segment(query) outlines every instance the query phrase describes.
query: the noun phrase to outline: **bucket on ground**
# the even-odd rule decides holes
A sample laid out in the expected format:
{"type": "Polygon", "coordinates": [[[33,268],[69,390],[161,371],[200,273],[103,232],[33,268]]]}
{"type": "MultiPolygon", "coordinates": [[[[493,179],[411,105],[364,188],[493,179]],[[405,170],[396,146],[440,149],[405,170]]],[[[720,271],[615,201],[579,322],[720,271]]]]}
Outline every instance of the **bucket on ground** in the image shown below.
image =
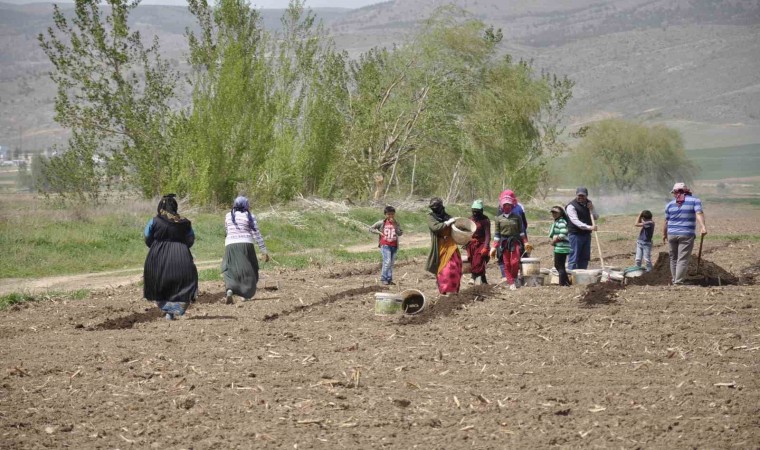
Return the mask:
{"type": "Polygon", "coordinates": [[[535,276],[540,274],[540,258],[529,257],[524,257],[526,258],[521,258],[522,272],[523,276],[535,276]]]}
{"type": "Polygon", "coordinates": [[[375,314],[381,316],[393,315],[399,313],[402,309],[402,298],[398,293],[378,292],[375,295],[375,314]]]}
{"type": "Polygon", "coordinates": [[[540,273],[536,275],[525,276],[523,280],[523,285],[527,287],[537,287],[545,285],[545,275],[540,273]]]}
{"type": "Polygon", "coordinates": [[[400,309],[404,314],[411,315],[419,314],[425,309],[426,301],[424,294],[420,291],[415,289],[409,289],[402,291],[399,295],[401,300],[400,309]]]}
{"type": "Polygon", "coordinates": [[[642,276],[644,273],[644,268],[637,266],[631,266],[623,270],[624,277],[627,278],[632,278],[642,276]]]}
{"type": "Polygon", "coordinates": [[[601,275],[601,270],[595,269],[576,269],[572,271],[573,277],[573,283],[576,285],[585,285],[594,284],[600,281],[601,275]]]}
{"type": "Polygon", "coordinates": [[[452,231],[452,239],[459,245],[465,245],[471,240],[473,235],[477,228],[476,223],[467,218],[461,218],[457,218],[451,227],[452,231]]]}

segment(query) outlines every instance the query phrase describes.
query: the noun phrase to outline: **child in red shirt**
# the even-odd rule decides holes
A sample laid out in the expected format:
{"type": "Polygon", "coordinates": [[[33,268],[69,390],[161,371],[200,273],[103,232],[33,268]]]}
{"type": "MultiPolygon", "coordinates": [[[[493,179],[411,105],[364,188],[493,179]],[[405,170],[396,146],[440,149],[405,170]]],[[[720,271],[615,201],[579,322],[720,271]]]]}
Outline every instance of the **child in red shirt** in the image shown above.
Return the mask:
{"type": "Polygon", "coordinates": [[[370,232],[379,235],[379,245],[383,261],[381,275],[381,283],[384,285],[394,285],[393,278],[393,266],[398,248],[398,237],[404,233],[395,218],[395,208],[387,205],[384,209],[385,218],[372,225],[369,229],[370,232]]]}

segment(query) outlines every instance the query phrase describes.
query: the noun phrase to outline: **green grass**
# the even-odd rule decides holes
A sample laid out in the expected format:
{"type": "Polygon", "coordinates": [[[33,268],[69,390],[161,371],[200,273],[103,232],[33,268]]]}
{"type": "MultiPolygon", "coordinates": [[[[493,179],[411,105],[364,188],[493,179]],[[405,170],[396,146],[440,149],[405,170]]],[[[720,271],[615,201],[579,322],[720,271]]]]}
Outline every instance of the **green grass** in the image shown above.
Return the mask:
{"type": "Polygon", "coordinates": [[[80,300],[89,296],[90,291],[86,290],[76,290],[78,291],[64,292],[51,292],[44,294],[35,295],[27,293],[20,293],[16,292],[1,296],[0,297],[0,310],[3,310],[11,306],[22,303],[49,299],[74,300],[80,300]]]}
{"type": "MultiPolygon", "coordinates": [[[[130,205],[121,204],[95,209],[64,209],[58,205],[42,202],[30,196],[20,196],[14,201],[7,197],[0,199],[0,208],[3,212],[0,222],[0,278],[32,278],[60,275],[134,269],[142,266],[148,250],[143,241],[143,229],[152,212],[147,202],[130,205]]],[[[261,266],[264,271],[274,268],[304,268],[315,265],[325,266],[341,262],[381,262],[377,250],[362,252],[348,252],[345,247],[363,244],[375,244],[378,238],[367,231],[368,226],[383,217],[381,208],[357,207],[342,213],[317,210],[302,210],[287,207],[272,211],[258,213],[259,224],[273,261],[261,266]]],[[[224,253],[224,210],[216,213],[189,212],[196,238],[192,251],[196,261],[220,261],[224,253]]],[[[399,209],[396,216],[406,233],[427,233],[427,207],[412,211],[399,209]]],[[[397,258],[402,259],[428,255],[429,248],[403,248],[403,242],[397,258]]],[[[470,204],[446,206],[452,216],[470,216],[470,204]]],[[[213,267],[198,272],[201,281],[219,280],[219,268],[213,267]]],[[[538,210],[527,210],[529,220],[548,220],[548,213],[538,210]]],[[[486,214],[492,218],[497,214],[494,206],[486,206],[486,214]]]]}
{"type": "Polygon", "coordinates": [[[687,157],[697,164],[701,170],[697,177],[700,180],[717,180],[731,178],[754,177],[760,175],[760,144],[744,145],[731,147],[688,150],[686,153],[687,157]]]}
{"type": "MultiPolygon", "coordinates": [[[[148,250],[143,241],[143,229],[151,215],[150,211],[136,212],[128,208],[110,207],[97,210],[65,210],[38,202],[30,205],[14,203],[6,200],[2,205],[6,213],[0,222],[0,278],[24,278],[130,269],[141,267],[148,250]]],[[[266,211],[259,214],[259,224],[270,252],[276,260],[262,268],[275,267],[303,268],[315,263],[326,264],[342,261],[367,261],[380,260],[376,252],[353,253],[343,250],[346,246],[375,243],[377,237],[367,232],[367,227],[384,216],[380,208],[353,208],[347,213],[293,210],[285,208],[276,212],[266,211]]],[[[192,251],[196,261],[220,260],[224,251],[224,211],[216,213],[190,213],[196,238],[192,251]]],[[[426,218],[427,210],[399,211],[397,217],[406,233],[427,232],[426,218]]],[[[218,280],[218,268],[200,271],[201,280],[218,280]]],[[[450,209],[452,214],[466,215],[470,208],[456,206],[450,209]]],[[[402,248],[402,256],[408,250],[402,248]]]]}

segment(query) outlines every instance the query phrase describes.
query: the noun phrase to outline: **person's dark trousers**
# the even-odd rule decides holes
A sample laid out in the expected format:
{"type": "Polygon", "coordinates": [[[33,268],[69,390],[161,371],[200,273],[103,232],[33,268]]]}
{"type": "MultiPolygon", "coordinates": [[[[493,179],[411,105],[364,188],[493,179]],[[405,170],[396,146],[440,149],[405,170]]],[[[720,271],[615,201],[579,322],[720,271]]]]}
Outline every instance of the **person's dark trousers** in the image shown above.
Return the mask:
{"type": "Polygon", "coordinates": [[[571,249],[568,261],[568,270],[583,269],[587,269],[590,258],[591,242],[591,233],[570,233],[568,237],[571,249]]]}
{"type": "Polygon", "coordinates": [[[560,286],[570,286],[570,282],[568,274],[565,268],[565,264],[568,256],[567,254],[554,253],[554,268],[558,271],[559,277],[559,282],[560,286]]]}

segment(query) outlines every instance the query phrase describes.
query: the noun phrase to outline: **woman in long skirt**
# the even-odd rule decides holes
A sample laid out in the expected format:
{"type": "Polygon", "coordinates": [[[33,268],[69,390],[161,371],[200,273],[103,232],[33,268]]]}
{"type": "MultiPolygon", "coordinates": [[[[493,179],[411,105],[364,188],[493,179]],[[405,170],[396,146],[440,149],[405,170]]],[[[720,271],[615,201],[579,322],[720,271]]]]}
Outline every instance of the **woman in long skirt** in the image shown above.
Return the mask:
{"type": "Polygon", "coordinates": [[[431,238],[431,249],[426,266],[427,271],[436,275],[438,289],[441,294],[445,295],[459,292],[462,273],[462,259],[457,244],[453,241],[451,225],[457,220],[446,213],[442,199],[435,197],[429,202],[431,211],[428,216],[428,222],[431,238]]]}
{"type": "Polygon", "coordinates": [[[255,241],[262,253],[264,261],[269,261],[269,256],[255,216],[250,213],[249,201],[246,197],[240,196],[235,199],[231,211],[226,214],[225,221],[226,234],[225,245],[225,253],[221,268],[226,288],[226,302],[230,305],[233,301],[233,295],[242,296],[245,302],[249,300],[255,295],[259,276],[259,267],[257,255],[253,245],[255,241]]]}
{"type": "Polygon", "coordinates": [[[177,202],[174,194],[169,194],[161,198],[157,208],[157,215],[149,220],[144,230],[145,243],[149,248],[144,267],[144,296],[147,300],[152,301],[165,313],[168,320],[172,320],[177,316],[182,316],[198,295],[198,275],[190,249],[194,243],[195,237],[190,220],[179,215],[177,202]]]}

